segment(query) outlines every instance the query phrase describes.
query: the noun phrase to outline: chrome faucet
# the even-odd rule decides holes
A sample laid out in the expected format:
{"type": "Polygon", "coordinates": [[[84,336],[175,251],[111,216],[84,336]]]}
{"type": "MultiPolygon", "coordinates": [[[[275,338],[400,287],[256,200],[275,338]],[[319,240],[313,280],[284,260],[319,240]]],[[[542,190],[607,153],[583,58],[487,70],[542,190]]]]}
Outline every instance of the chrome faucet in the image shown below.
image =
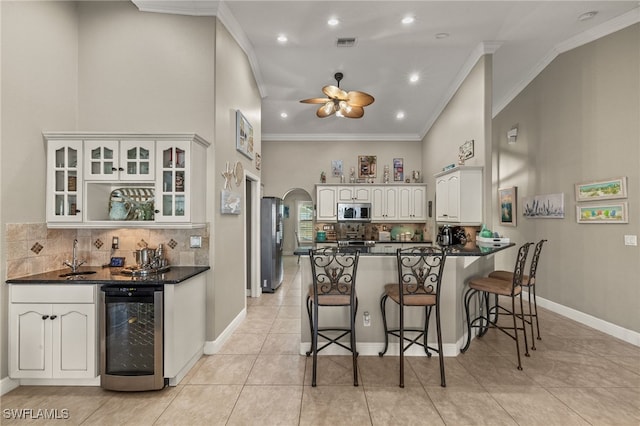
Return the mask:
{"type": "Polygon", "coordinates": [[[84,260],[80,261],[77,259],[77,250],[78,240],[74,238],[72,256],[72,260],[70,263],[68,260],[63,262],[63,264],[71,268],[72,272],[77,272],[78,267],[85,263],[85,261],[84,260]]]}

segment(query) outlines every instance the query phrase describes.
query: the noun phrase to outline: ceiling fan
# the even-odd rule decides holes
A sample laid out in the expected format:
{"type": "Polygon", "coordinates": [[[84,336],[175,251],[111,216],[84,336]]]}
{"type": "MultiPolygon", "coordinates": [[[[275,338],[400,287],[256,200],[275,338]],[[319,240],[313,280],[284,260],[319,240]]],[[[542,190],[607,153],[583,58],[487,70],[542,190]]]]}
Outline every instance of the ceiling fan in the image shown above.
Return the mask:
{"type": "Polygon", "coordinates": [[[371,95],[360,91],[353,91],[347,92],[339,88],[340,81],[343,79],[343,73],[337,72],[334,76],[337,82],[337,86],[330,85],[324,86],[322,91],[328,98],[313,98],[302,100],[299,102],[314,104],[323,104],[317,111],[316,115],[321,118],[327,117],[335,114],[340,117],[355,118],[361,118],[364,114],[364,107],[373,103],[374,99],[371,95]]]}

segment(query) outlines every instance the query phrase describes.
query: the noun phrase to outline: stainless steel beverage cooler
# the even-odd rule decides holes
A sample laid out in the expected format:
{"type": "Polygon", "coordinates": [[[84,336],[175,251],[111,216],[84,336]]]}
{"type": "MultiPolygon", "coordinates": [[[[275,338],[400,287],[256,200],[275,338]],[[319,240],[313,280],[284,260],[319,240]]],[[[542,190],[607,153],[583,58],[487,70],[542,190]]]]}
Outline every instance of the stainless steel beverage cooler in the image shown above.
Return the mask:
{"type": "Polygon", "coordinates": [[[101,287],[100,358],[101,387],[112,390],[123,391],[141,391],[161,389],[165,386],[163,371],[163,285],[132,285],[122,284],[120,285],[105,285],[101,287]]]}

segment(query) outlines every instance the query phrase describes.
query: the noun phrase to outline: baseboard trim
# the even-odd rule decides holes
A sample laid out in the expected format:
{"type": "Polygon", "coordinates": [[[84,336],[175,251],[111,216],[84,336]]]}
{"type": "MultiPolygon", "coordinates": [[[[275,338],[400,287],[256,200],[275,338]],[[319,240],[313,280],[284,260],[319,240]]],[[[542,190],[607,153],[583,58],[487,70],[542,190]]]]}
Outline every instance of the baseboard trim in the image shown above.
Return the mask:
{"type": "MultiPolygon", "coordinates": [[[[640,333],[622,327],[574,309],[543,298],[539,296],[536,296],[537,305],[550,311],[558,314],[619,339],[636,346],[640,346],[640,333]]],[[[527,292],[523,292],[523,297],[528,296],[527,292]]]]}
{"type": "Polygon", "coordinates": [[[12,378],[6,377],[0,380],[0,395],[3,395],[19,387],[20,385],[19,381],[11,379],[12,378]]]}
{"type": "Polygon", "coordinates": [[[246,308],[244,308],[232,321],[225,329],[218,338],[213,341],[206,341],[204,347],[204,355],[211,355],[217,353],[220,349],[229,339],[232,335],[235,330],[240,326],[246,317],[246,308]]]}

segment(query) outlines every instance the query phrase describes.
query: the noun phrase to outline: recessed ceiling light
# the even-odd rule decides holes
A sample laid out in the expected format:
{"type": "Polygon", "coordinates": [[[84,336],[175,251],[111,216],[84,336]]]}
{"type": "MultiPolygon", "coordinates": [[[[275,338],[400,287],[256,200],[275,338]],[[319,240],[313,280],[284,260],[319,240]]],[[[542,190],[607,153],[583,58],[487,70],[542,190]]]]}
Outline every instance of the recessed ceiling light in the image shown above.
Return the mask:
{"type": "Polygon", "coordinates": [[[396,119],[401,120],[405,118],[405,113],[403,111],[399,111],[396,115],[396,119]]]}
{"type": "Polygon", "coordinates": [[[441,32],[443,33],[439,33],[435,34],[435,38],[438,39],[443,39],[449,37],[449,33],[441,32]]]}
{"type": "Polygon", "coordinates": [[[402,24],[403,24],[407,25],[412,23],[415,21],[415,17],[411,16],[406,16],[401,20],[402,24]]]}
{"type": "Polygon", "coordinates": [[[579,21],[585,21],[593,18],[596,16],[598,12],[596,11],[590,11],[580,15],[578,18],[579,21]]]}
{"type": "Polygon", "coordinates": [[[418,73],[414,73],[409,76],[409,80],[411,83],[415,83],[419,81],[420,77],[418,73]]]}
{"type": "Polygon", "coordinates": [[[331,26],[335,26],[339,24],[339,20],[336,18],[330,18],[327,22],[327,24],[331,26]]]}
{"type": "Polygon", "coordinates": [[[283,34],[282,34],[277,37],[277,41],[281,43],[286,43],[288,40],[287,36],[283,34]]]}
{"type": "Polygon", "coordinates": [[[288,114],[285,112],[281,112],[280,117],[284,119],[288,117],[288,114]]]}

